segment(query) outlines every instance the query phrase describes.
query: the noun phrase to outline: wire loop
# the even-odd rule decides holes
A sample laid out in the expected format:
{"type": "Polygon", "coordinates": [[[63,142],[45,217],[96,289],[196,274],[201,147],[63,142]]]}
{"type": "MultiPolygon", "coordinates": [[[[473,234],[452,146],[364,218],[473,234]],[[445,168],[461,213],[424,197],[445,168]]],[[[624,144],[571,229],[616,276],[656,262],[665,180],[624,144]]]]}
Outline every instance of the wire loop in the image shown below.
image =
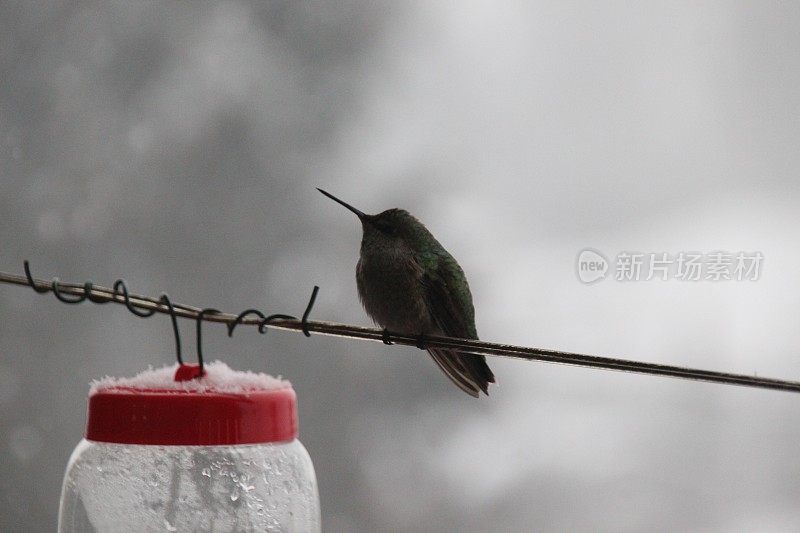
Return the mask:
{"type": "MultiPolygon", "coordinates": [[[[265,315],[261,311],[257,309],[247,309],[239,314],[236,318],[232,323],[227,324],[228,337],[232,337],[234,330],[238,325],[242,323],[243,319],[247,316],[252,314],[256,315],[262,319],[262,324],[266,319],[265,315]]],[[[263,334],[265,333],[260,324],[258,331],[263,334]]]]}
{"type": "Polygon", "coordinates": [[[54,277],[51,283],[52,287],[52,291],[57,299],[62,302],[68,304],[77,304],[83,302],[86,298],[86,294],[79,296],[75,296],[74,299],[71,299],[62,294],[60,288],[60,281],[58,277],[54,277]]]}
{"type": "Polygon", "coordinates": [[[103,304],[107,303],[111,300],[106,297],[98,297],[93,294],[93,284],[90,280],[84,283],[84,294],[85,298],[91,302],[99,304],[103,304]]]}
{"type": "Polygon", "coordinates": [[[124,279],[117,279],[113,286],[113,292],[114,296],[121,295],[124,299],[124,304],[131,313],[142,318],[147,318],[153,315],[156,311],[152,309],[142,311],[132,305],[126,283],[124,279]]]}
{"type": "Polygon", "coordinates": [[[268,316],[259,324],[258,329],[260,333],[265,333],[268,325],[276,321],[281,320],[298,320],[294,316],[283,314],[273,314],[268,316]]]}

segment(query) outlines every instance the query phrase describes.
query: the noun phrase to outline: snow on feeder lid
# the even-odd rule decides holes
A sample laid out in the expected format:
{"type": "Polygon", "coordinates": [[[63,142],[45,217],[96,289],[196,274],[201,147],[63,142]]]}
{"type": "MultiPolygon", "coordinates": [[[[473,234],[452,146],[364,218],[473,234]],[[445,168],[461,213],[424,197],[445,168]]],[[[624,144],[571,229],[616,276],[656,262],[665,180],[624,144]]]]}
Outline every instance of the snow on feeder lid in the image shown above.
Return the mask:
{"type": "Polygon", "coordinates": [[[90,441],[131,444],[176,445],[229,445],[292,441],[298,434],[296,396],[290,382],[264,374],[247,371],[234,371],[223,362],[217,361],[204,366],[204,376],[197,378],[198,368],[191,365],[175,365],[146,370],[131,378],[118,378],[108,377],[92,382],[89,398],[86,437],[90,441]]]}

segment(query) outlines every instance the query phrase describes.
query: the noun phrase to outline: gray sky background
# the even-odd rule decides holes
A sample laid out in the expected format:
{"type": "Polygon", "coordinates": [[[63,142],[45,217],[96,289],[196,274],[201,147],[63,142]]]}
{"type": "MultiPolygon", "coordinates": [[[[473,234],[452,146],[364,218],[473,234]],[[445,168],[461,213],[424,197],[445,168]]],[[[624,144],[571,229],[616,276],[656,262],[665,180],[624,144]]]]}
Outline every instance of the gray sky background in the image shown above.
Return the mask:
{"type": "MultiPolygon", "coordinates": [[[[800,5],[789,2],[435,2],[89,3],[0,2],[0,270],[22,272],[22,259],[30,259],[36,276],[106,284],[123,276],[135,292],[234,311],[256,306],[268,312],[301,313],[313,285],[322,286],[314,318],[369,325],[356,296],[354,273],[361,231],[353,216],[315,191],[319,185],[369,213],[402,206],[418,216],[461,263],[472,285],[479,334],[487,340],[786,378],[800,376],[798,209],[800,157],[800,5]],[[582,285],[575,274],[575,256],[587,246],[604,252],[760,251],[765,259],[756,282],[614,281],[582,285]]],[[[497,359],[490,361],[499,381],[490,398],[474,401],[452,386],[425,354],[414,349],[274,332],[241,331],[230,341],[223,328],[208,327],[204,352],[237,368],[280,374],[293,381],[301,402],[301,439],[313,457],[320,483],[324,531],[792,531],[800,521],[799,399],[790,394],[497,359]]],[[[69,307],[20,287],[1,286],[0,296],[0,531],[53,531],[64,465],[82,434],[89,380],[171,363],[174,356],[168,319],[138,320],[123,308],[69,307]]],[[[192,354],[192,323],[182,325],[187,349],[192,354]]]]}

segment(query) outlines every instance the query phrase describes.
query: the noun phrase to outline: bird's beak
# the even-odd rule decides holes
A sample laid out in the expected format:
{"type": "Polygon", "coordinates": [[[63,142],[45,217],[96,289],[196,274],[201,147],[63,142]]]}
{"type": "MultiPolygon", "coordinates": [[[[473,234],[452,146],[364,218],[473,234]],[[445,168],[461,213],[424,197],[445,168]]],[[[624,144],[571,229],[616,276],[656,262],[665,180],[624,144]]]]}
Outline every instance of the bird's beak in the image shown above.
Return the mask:
{"type": "Polygon", "coordinates": [[[362,222],[369,216],[352,206],[337,198],[331,194],[319,188],[316,189],[326,196],[340,204],[357,215],[362,222]]]}

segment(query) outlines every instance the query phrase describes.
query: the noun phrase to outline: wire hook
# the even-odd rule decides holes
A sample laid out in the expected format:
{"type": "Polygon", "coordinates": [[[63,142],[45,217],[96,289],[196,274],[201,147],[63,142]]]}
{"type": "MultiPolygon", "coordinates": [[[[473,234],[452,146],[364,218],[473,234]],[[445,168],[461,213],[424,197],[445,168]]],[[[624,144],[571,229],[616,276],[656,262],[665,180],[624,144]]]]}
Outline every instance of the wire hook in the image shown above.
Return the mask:
{"type": "Polygon", "coordinates": [[[319,287],[315,285],[312,291],[311,296],[301,320],[302,324],[302,331],[306,337],[310,337],[310,333],[308,329],[308,318],[315,302],[317,295],[319,291],[319,287]]]}
{"type": "Polygon", "coordinates": [[[200,310],[196,319],[196,342],[197,356],[199,371],[198,377],[202,377],[204,374],[204,366],[202,350],[202,327],[203,317],[208,314],[221,314],[219,310],[211,308],[205,308],[200,310]]]}
{"type": "Polygon", "coordinates": [[[179,328],[178,327],[177,318],[174,307],[169,297],[166,293],[162,293],[159,300],[168,308],[176,346],[176,358],[179,365],[183,365],[181,340],[179,328]]]}

